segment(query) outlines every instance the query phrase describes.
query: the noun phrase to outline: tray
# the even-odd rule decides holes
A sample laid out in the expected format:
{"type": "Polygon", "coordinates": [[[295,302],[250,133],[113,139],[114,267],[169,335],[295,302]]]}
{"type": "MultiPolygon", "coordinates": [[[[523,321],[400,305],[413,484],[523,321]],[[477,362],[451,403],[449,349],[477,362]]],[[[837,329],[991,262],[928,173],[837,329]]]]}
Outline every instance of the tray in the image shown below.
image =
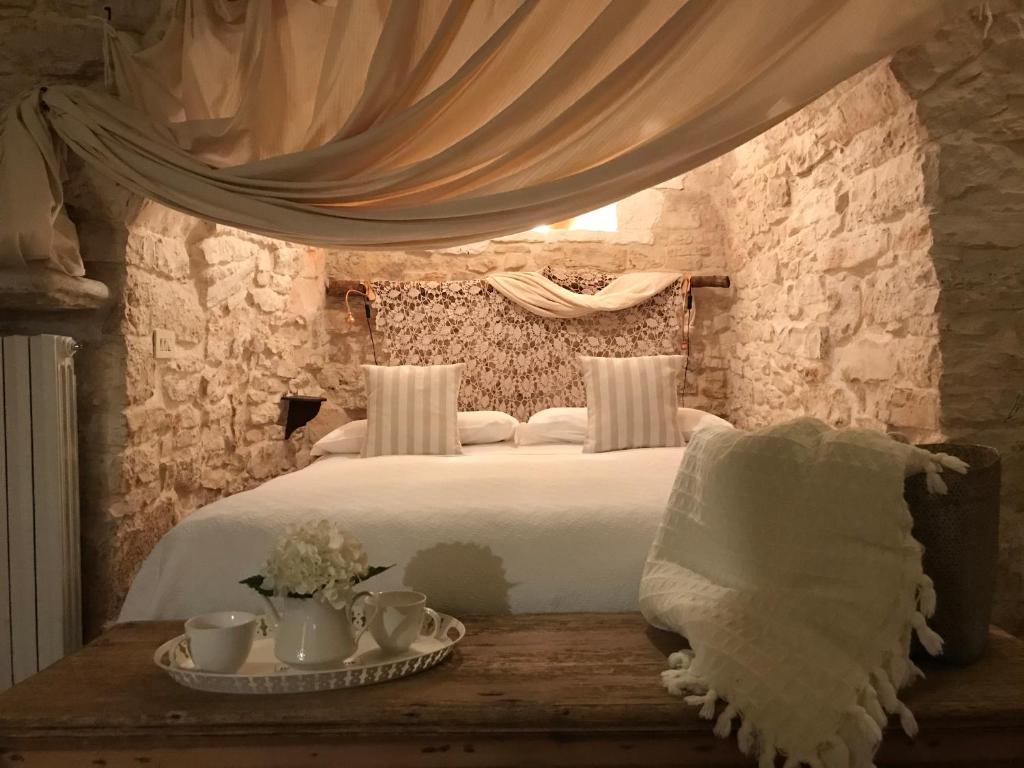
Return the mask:
{"type": "Polygon", "coordinates": [[[210,692],[245,694],[281,694],[331,690],[363,686],[398,679],[432,668],[445,660],[465,634],[465,627],[460,620],[440,613],[441,623],[434,635],[416,640],[408,651],[401,654],[387,654],[378,647],[369,632],[364,632],[352,657],[334,668],[311,670],[290,667],[277,660],[273,652],[273,635],[266,622],[261,621],[248,659],[237,672],[225,674],[196,670],[188,653],[185,634],[178,636],[160,646],[154,654],[154,662],[176,682],[187,687],[210,692]]]}

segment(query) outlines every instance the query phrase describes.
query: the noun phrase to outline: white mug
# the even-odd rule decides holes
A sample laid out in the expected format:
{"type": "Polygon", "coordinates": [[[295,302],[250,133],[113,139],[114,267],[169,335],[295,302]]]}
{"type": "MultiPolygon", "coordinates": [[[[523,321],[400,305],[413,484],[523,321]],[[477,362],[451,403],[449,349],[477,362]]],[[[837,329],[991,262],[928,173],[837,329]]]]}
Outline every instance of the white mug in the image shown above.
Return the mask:
{"type": "Polygon", "coordinates": [[[232,673],[238,670],[246,660],[253,644],[258,617],[252,613],[237,611],[224,611],[204,614],[191,618],[185,622],[185,627],[190,655],[197,669],[220,673],[232,673]]]}
{"type": "Polygon", "coordinates": [[[367,627],[380,648],[390,654],[404,653],[419,637],[436,635],[440,631],[441,623],[440,618],[434,610],[426,607],[426,597],[423,593],[412,591],[388,591],[371,593],[366,599],[367,627]],[[424,616],[429,616],[432,624],[430,632],[423,632],[424,616]]]}

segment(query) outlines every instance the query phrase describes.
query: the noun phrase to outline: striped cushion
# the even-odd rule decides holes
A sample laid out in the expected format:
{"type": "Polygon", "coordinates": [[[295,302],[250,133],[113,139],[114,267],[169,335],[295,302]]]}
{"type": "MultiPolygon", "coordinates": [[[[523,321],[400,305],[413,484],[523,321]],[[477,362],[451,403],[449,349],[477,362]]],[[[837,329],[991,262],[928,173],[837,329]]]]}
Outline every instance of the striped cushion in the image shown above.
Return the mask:
{"type": "Polygon", "coordinates": [[[587,431],[583,451],[588,453],[634,448],[680,446],[682,442],[677,423],[677,385],[683,357],[678,355],[620,358],[580,357],[587,396],[587,431]]]}
{"type": "Polygon", "coordinates": [[[461,453],[457,422],[459,387],[464,367],[462,363],[451,365],[415,366],[410,365],[392,366],[363,365],[367,395],[367,434],[362,453],[364,457],[417,454],[453,455],[461,453]]]}

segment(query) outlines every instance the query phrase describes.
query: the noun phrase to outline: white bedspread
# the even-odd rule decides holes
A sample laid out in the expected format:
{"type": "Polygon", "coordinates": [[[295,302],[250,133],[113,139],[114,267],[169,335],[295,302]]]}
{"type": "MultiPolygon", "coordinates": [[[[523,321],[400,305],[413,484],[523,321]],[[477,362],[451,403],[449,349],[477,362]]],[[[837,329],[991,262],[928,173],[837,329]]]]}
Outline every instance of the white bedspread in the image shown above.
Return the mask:
{"type": "Polygon", "coordinates": [[[206,506],[169,531],[145,561],[128,594],[120,616],[121,621],[181,618],[207,611],[233,608],[263,611],[260,600],[237,581],[258,571],[273,540],[291,523],[325,516],[341,523],[364,541],[372,564],[396,563],[398,567],[366,583],[370,589],[413,588],[426,592],[433,607],[458,614],[466,613],[637,610],[639,582],[647,553],[663,515],[683,448],[643,449],[584,455],[579,445],[515,447],[503,445],[465,447],[465,455],[452,457],[418,456],[365,459],[329,455],[306,468],[206,506]]]}

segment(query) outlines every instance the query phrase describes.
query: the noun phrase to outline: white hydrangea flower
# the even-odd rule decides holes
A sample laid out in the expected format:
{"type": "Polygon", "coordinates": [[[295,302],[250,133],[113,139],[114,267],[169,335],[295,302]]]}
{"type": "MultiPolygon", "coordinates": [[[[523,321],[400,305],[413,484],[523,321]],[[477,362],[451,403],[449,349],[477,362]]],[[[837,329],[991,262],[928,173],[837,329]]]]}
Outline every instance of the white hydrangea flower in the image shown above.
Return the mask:
{"type": "Polygon", "coordinates": [[[319,597],[337,608],[343,606],[351,596],[353,581],[367,575],[369,566],[367,556],[360,541],[352,534],[327,519],[290,527],[276,543],[263,570],[264,586],[279,595],[293,594],[319,597]]]}

